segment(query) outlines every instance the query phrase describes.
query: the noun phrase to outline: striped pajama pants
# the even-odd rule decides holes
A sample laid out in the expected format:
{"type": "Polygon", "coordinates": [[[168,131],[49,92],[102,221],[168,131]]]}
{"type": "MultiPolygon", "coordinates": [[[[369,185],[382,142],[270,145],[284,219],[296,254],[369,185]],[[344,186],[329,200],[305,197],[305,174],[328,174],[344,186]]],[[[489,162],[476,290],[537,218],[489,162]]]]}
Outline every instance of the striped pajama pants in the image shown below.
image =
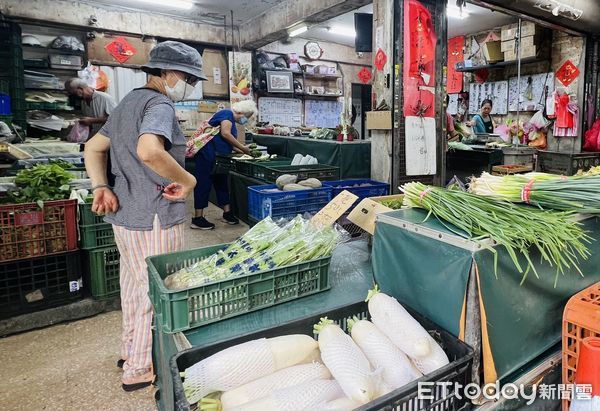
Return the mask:
{"type": "Polygon", "coordinates": [[[149,290],[147,266],[145,259],[150,256],[183,250],[184,232],[184,225],[180,224],[167,229],[162,229],[157,214],[154,220],[154,225],[152,231],[133,231],[119,226],[113,225],[116,243],[120,253],[120,275],[121,303],[123,316],[122,323],[121,358],[126,360],[123,369],[125,378],[145,374],[152,367],[152,307],[148,294],[149,290]]]}

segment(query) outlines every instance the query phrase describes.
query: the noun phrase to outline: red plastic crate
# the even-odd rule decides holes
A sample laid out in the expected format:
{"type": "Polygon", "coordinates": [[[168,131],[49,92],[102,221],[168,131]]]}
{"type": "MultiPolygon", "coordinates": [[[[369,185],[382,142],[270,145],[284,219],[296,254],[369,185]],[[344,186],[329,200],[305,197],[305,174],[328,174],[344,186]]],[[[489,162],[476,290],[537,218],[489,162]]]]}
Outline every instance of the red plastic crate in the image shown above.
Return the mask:
{"type": "MultiPolygon", "coordinates": [[[[574,384],[576,375],[581,341],[587,337],[600,337],[600,282],[598,282],[571,297],[566,306],[563,314],[562,345],[562,384],[574,384]]],[[[563,400],[563,411],[568,411],[569,407],[569,400],[563,400]]]]}
{"type": "Polygon", "coordinates": [[[36,204],[12,204],[0,206],[0,262],[22,259],[67,252],[77,250],[77,200],[72,200],[46,201],[42,209],[36,204]]]}

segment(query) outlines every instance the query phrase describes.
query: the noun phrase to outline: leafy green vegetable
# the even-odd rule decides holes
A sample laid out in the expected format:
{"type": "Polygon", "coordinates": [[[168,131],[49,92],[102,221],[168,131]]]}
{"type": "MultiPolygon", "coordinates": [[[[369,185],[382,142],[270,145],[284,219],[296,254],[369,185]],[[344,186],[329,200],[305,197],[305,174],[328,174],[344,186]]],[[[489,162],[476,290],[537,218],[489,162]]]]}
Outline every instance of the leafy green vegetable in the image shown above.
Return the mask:
{"type": "Polygon", "coordinates": [[[31,168],[20,171],[16,176],[15,182],[17,189],[9,192],[7,198],[10,203],[31,203],[35,202],[42,206],[44,201],[67,199],[70,195],[71,190],[70,183],[72,180],[72,175],[59,165],[55,164],[39,164],[31,168]]]}
{"type": "Polygon", "coordinates": [[[401,209],[402,207],[403,201],[401,200],[385,200],[381,201],[381,204],[387,207],[395,210],[397,209],[401,209]]]}

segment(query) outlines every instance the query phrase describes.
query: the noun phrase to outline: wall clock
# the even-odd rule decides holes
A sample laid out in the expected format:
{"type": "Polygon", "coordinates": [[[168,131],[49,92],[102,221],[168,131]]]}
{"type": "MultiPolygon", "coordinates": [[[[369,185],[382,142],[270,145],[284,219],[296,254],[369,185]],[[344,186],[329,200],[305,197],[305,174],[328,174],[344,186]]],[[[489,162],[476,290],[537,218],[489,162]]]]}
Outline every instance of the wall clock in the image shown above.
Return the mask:
{"type": "Polygon", "coordinates": [[[322,55],[323,51],[318,43],[313,41],[310,41],[305,44],[304,48],[304,52],[306,57],[311,60],[315,60],[319,59],[322,55]]]}

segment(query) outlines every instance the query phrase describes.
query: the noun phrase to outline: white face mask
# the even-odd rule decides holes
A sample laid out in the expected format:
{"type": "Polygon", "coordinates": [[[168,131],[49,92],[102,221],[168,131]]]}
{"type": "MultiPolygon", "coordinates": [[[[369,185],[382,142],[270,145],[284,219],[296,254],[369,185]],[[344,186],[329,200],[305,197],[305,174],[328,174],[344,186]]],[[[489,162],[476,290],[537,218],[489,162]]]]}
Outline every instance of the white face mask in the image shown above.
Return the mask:
{"type": "Polygon", "coordinates": [[[186,99],[194,92],[195,88],[184,81],[185,80],[178,79],[174,87],[169,87],[168,83],[165,80],[165,88],[167,95],[172,101],[177,102],[182,101],[186,99]]]}

